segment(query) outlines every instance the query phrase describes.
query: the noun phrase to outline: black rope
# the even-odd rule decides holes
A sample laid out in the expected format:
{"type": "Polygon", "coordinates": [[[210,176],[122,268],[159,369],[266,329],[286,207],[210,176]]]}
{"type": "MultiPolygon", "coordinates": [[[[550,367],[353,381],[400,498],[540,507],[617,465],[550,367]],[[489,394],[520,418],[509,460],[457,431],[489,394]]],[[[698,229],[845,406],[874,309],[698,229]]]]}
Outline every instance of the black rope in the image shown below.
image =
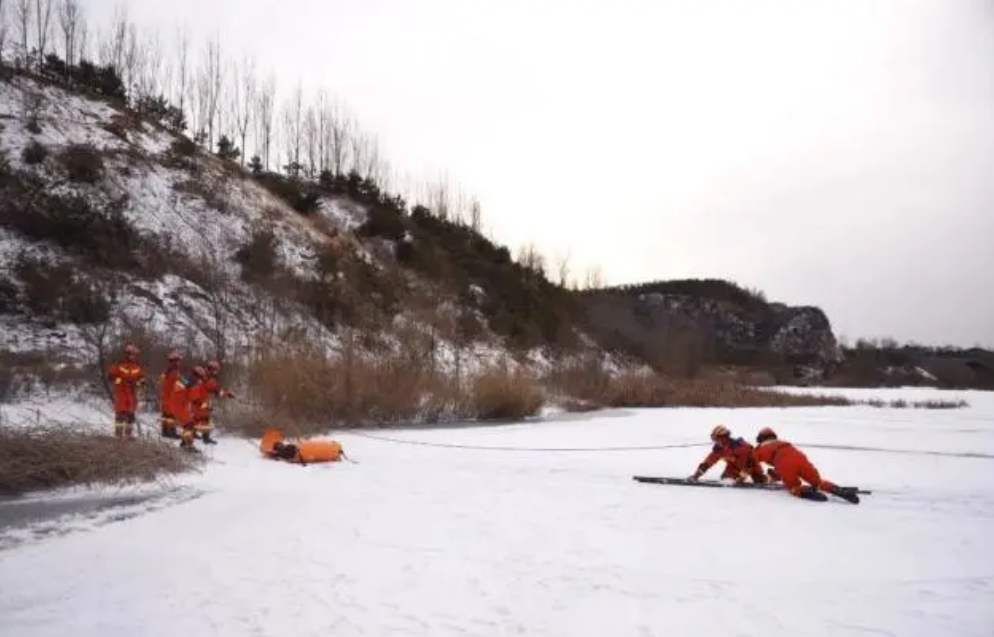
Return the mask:
{"type": "Polygon", "coordinates": [[[978,452],[967,452],[923,450],[899,449],[851,445],[813,444],[794,443],[800,448],[813,448],[848,451],[860,451],[897,454],[914,455],[925,455],[945,457],[988,459],[994,459],[994,454],[978,452]]]}
{"type": "MultiPolygon", "coordinates": [[[[585,452],[590,453],[613,452],[646,451],[706,447],[710,447],[713,443],[681,443],[657,445],[600,447],[534,447],[490,446],[400,439],[364,433],[354,430],[341,433],[394,444],[440,448],[487,451],[528,452],[585,452]]],[[[948,452],[924,450],[892,449],[870,446],[793,443],[800,448],[810,448],[915,455],[927,455],[948,457],[988,459],[994,459],[994,454],[975,452],[948,452]]]]}
{"type": "Polygon", "coordinates": [[[596,452],[641,451],[701,447],[710,447],[711,443],[686,443],[663,445],[638,446],[596,447],[529,447],[489,446],[448,443],[441,443],[393,438],[362,433],[355,431],[343,432],[343,435],[351,435],[394,444],[470,450],[491,451],[536,452],[596,452]]]}

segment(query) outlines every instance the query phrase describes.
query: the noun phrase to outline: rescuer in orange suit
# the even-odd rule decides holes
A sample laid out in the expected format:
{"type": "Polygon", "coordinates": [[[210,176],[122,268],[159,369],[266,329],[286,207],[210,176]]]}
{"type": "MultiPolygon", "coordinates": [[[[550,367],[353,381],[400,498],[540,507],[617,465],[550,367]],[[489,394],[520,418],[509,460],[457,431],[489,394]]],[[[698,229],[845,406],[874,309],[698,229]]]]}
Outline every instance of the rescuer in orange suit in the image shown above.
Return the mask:
{"type": "MultiPolygon", "coordinates": [[[[174,350],[168,354],[166,370],[162,373],[160,381],[161,436],[168,438],[181,438],[176,428],[186,423],[177,419],[174,413],[176,399],[177,383],[181,383],[181,373],[180,364],[182,360],[182,356],[179,352],[174,350]]],[[[181,385],[179,389],[186,389],[181,385]]]]}
{"type": "Polygon", "coordinates": [[[207,444],[216,444],[216,440],[211,437],[211,431],[213,427],[211,397],[224,398],[233,398],[234,394],[221,386],[219,376],[221,369],[220,363],[216,360],[208,363],[206,367],[203,384],[205,400],[202,401],[200,408],[194,406],[194,418],[195,430],[201,433],[202,440],[207,444]]]}
{"type": "Polygon", "coordinates": [[[716,463],[723,460],[726,465],[721,477],[723,479],[731,478],[740,483],[750,477],[755,483],[765,483],[768,479],[763,473],[761,468],[753,459],[753,447],[741,438],[733,438],[730,431],[723,425],[718,425],[711,431],[711,439],[714,444],[711,452],[701,463],[693,475],[688,478],[694,481],[699,479],[716,463]]]}
{"type": "Polygon", "coordinates": [[[144,384],[145,378],[144,370],[137,359],[139,351],[135,344],[127,344],[124,349],[124,359],[114,363],[110,368],[108,376],[112,386],[113,405],[115,413],[114,430],[115,436],[121,438],[133,438],[138,400],[138,389],[144,384]]]}
{"type": "MultiPolygon", "coordinates": [[[[194,450],[194,442],[196,429],[199,423],[209,419],[210,410],[209,403],[209,395],[206,384],[207,373],[203,366],[196,366],[188,376],[184,377],[183,382],[185,388],[182,393],[184,405],[188,411],[184,416],[180,447],[190,451],[194,450]]],[[[209,443],[209,437],[204,441],[209,443]]]]}
{"type": "Polygon", "coordinates": [[[825,500],[825,496],[818,492],[825,492],[842,498],[856,505],[860,501],[854,487],[841,487],[828,480],[822,478],[818,470],[808,459],[804,453],[788,442],[779,440],[775,432],[770,427],[764,427],[756,437],[757,446],[753,453],[754,462],[758,465],[765,464],[771,465],[792,495],[810,500],[825,500]]]}

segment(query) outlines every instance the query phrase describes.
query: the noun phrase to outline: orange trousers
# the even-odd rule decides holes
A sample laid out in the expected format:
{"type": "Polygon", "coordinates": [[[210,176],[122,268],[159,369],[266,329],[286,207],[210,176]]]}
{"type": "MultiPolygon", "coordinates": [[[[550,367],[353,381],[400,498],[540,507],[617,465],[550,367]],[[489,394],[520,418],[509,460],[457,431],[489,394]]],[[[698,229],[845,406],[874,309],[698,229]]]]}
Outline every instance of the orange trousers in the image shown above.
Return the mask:
{"type": "Polygon", "coordinates": [[[835,487],[834,483],[821,477],[816,467],[799,452],[787,454],[782,461],[779,457],[775,469],[786,487],[794,496],[799,496],[803,488],[802,481],[807,483],[819,490],[830,494],[835,487]]]}

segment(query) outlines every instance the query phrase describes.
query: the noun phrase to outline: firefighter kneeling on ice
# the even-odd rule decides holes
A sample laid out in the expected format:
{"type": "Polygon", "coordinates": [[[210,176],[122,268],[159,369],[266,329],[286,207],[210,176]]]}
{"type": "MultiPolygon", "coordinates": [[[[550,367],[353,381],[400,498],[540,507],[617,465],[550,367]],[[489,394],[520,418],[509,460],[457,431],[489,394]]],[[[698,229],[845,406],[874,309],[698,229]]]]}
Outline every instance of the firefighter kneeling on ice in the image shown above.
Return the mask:
{"type": "Polygon", "coordinates": [[[710,437],[714,444],[712,451],[700,464],[694,474],[688,478],[693,481],[699,480],[715,463],[723,460],[726,465],[720,479],[733,479],[740,484],[750,477],[756,483],[767,483],[767,476],[763,474],[761,466],[753,460],[753,447],[741,438],[733,438],[730,431],[723,425],[717,425],[712,431],[710,437]]]}
{"type": "Polygon", "coordinates": [[[260,449],[263,454],[270,458],[304,465],[314,463],[339,461],[344,455],[342,447],[336,440],[305,440],[294,443],[284,442],[285,438],[281,430],[274,428],[269,428],[264,433],[260,442],[260,449]]]}

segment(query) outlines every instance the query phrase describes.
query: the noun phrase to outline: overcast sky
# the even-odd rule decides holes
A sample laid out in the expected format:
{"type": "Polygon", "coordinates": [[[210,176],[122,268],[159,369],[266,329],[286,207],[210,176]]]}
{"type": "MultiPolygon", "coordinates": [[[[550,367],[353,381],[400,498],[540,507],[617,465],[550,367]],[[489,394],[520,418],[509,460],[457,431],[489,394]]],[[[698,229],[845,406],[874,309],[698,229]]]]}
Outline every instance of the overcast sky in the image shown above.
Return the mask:
{"type": "MultiPolygon", "coordinates": [[[[515,246],[531,241],[550,257],[570,251],[577,270],[597,263],[611,283],[682,277],[722,277],[764,290],[771,299],[824,307],[837,333],[849,336],[887,336],[924,343],[994,344],[994,0],[834,0],[830,2],[708,0],[126,0],[133,19],[171,33],[183,15],[200,37],[217,29],[228,52],[254,51],[261,64],[276,71],[285,89],[302,80],[307,88],[325,87],[347,102],[379,139],[391,162],[418,175],[442,172],[482,201],[485,222],[499,241],[515,246]]],[[[119,0],[86,0],[94,21],[107,21],[119,0]]]]}

